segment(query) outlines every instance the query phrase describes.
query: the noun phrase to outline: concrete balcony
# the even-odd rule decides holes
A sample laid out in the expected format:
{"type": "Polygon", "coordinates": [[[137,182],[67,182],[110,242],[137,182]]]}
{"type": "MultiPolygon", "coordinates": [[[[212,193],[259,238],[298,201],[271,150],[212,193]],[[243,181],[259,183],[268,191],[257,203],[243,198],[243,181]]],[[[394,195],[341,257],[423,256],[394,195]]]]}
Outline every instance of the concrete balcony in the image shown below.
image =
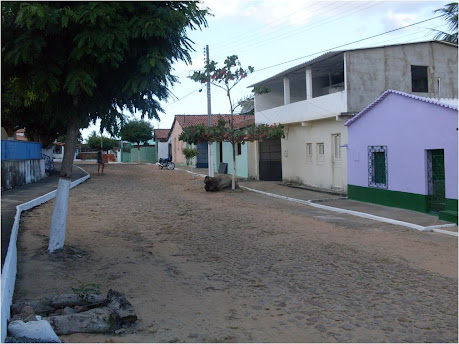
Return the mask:
{"type": "Polygon", "coordinates": [[[346,90],[296,102],[261,111],[256,109],[255,114],[255,124],[268,124],[279,123],[283,124],[294,123],[316,120],[334,117],[342,113],[347,113],[347,95],[346,90]]]}

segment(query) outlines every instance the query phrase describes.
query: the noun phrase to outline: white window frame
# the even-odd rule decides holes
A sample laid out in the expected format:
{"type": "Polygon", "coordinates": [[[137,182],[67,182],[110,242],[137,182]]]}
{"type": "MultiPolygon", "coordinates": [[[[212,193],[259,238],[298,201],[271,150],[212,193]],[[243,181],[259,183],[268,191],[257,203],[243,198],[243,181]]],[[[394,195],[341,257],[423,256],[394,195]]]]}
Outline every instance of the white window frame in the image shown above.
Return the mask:
{"type": "Polygon", "coordinates": [[[333,152],[332,152],[334,160],[336,161],[340,161],[342,156],[341,155],[341,151],[340,147],[341,143],[341,134],[339,133],[335,134],[332,134],[332,138],[333,152]]]}
{"type": "Polygon", "coordinates": [[[320,164],[324,164],[325,162],[325,144],[323,143],[318,143],[316,144],[317,156],[317,163],[320,164]],[[322,150],[322,154],[321,152],[322,150]]]}
{"type": "Polygon", "coordinates": [[[310,162],[312,161],[313,153],[312,143],[306,143],[306,159],[309,163],[310,162]]]}

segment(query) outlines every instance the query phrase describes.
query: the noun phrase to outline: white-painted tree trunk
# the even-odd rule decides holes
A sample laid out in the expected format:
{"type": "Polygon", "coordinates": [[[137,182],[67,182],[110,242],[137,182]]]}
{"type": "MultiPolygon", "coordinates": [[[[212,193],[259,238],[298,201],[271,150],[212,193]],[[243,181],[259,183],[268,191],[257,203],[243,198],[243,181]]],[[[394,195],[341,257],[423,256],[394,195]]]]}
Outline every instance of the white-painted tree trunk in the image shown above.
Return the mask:
{"type": "MultiPolygon", "coordinates": [[[[65,149],[61,167],[61,171],[57,189],[54,210],[52,216],[51,223],[49,244],[48,251],[51,253],[58,249],[62,249],[64,245],[66,230],[66,220],[69,194],[74,156],[79,128],[79,123],[77,117],[71,117],[67,128],[66,135],[65,149]]],[[[74,100],[75,107],[78,102],[74,100]]]]}
{"type": "Polygon", "coordinates": [[[60,178],[58,183],[58,187],[56,192],[56,196],[54,210],[52,215],[49,244],[48,251],[51,253],[58,249],[62,249],[64,245],[65,240],[66,228],[66,220],[68,205],[69,192],[70,188],[71,180],[66,178],[60,178]]]}

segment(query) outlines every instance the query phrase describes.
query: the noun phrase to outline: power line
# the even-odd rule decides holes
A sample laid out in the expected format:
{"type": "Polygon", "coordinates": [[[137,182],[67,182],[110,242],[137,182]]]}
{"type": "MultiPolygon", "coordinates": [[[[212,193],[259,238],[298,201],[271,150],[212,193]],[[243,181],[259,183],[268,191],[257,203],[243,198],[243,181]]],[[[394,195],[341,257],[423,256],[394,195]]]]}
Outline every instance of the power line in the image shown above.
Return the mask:
{"type": "Polygon", "coordinates": [[[442,17],[442,15],[440,15],[435,17],[418,22],[385,32],[375,35],[361,39],[351,42],[337,46],[324,50],[297,58],[287,61],[276,64],[271,66],[265,67],[261,69],[255,70],[254,73],[258,72],[275,67],[288,63],[299,60],[304,58],[323,53],[336,49],[353,44],[377,37],[388,34],[389,33],[397,31],[413,26],[429,21],[442,17]]]}
{"type": "MultiPolygon", "coordinates": [[[[364,38],[337,46],[324,50],[310,54],[297,58],[266,67],[256,70],[248,76],[254,75],[252,74],[282,65],[312,56],[327,52],[332,50],[353,44],[381,36],[410,27],[426,22],[442,17],[442,15],[434,17],[408,25],[395,29],[391,30],[375,35],[364,38]]],[[[194,93],[202,90],[203,86],[193,91],[171,103],[164,106],[167,107],[176,103],[194,93]]],[[[395,38],[399,40],[399,37],[395,38]]],[[[409,35],[405,35],[404,37],[409,35]]]]}
{"type": "MultiPolygon", "coordinates": [[[[255,37],[242,44],[240,49],[243,51],[257,47],[265,45],[274,40],[281,38],[289,38],[299,34],[336,21],[341,20],[351,15],[368,9],[375,6],[379,5],[384,1],[380,1],[360,10],[355,9],[360,8],[370,4],[370,2],[365,3],[349,9],[343,12],[338,16],[336,16],[332,19],[326,18],[298,28],[279,34],[278,33],[282,30],[272,33],[278,35],[270,37],[262,40],[259,40],[255,37]],[[350,13],[349,12],[354,10],[357,10],[350,13]],[[344,15],[345,13],[349,14],[344,15]]],[[[332,11],[326,11],[319,14],[317,16],[323,15],[332,11]]],[[[344,3],[345,4],[334,8],[333,10],[348,4],[344,3]]]]}
{"type": "MultiPolygon", "coordinates": [[[[282,30],[290,28],[290,27],[283,23],[271,27],[267,26],[266,26],[259,30],[257,30],[261,32],[259,34],[247,33],[246,34],[240,36],[248,36],[248,41],[251,41],[261,35],[262,36],[263,36],[267,34],[263,32],[265,28],[266,27],[270,29],[273,29],[280,26],[285,26],[284,28],[274,31],[274,33],[277,33],[282,30]]],[[[330,6],[336,3],[337,2],[332,2],[331,4],[327,4],[327,5],[321,8],[313,10],[312,12],[308,13],[307,14],[311,15],[316,13],[314,12],[318,12],[322,11],[323,12],[317,14],[317,16],[328,13],[330,11],[323,11],[326,7],[330,6]]],[[[234,44],[230,42],[224,42],[217,45],[219,46],[214,50],[218,51],[223,50],[221,49],[234,44]]],[[[343,3],[342,5],[335,8],[334,7],[335,10],[340,7],[346,6],[349,3],[343,3]]],[[[290,16],[290,15],[279,19],[280,20],[284,19],[290,16]]],[[[241,40],[236,40],[237,43],[241,43],[241,42],[241,40]]],[[[245,39],[245,37],[242,41],[243,43],[245,39]]],[[[298,11],[297,13],[293,13],[298,15],[298,11]]]]}
{"type": "MultiPolygon", "coordinates": [[[[367,7],[350,13],[342,17],[337,18],[329,20],[325,19],[321,21],[314,23],[318,25],[302,28],[297,29],[288,33],[286,33],[255,43],[252,46],[243,48],[242,51],[246,51],[249,49],[258,48],[270,44],[274,40],[283,39],[287,39],[294,36],[317,28],[345,18],[351,15],[359,12],[364,11],[370,8],[378,5],[382,3],[382,0],[381,2],[373,4],[367,7]]],[[[344,12],[345,13],[355,9],[359,7],[366,6],[364,5],[356,7],[348,11],[344,12]]]]}
{"type": "Polygon", "coordinates": [[[164,107],[167,107],[172,105],[185,98],[194,93],[198,91],[201,91],[203,88],[203,86],[199,87],[201,88],[195,89],[195,90],[180,98],[176,98],[178,99],[174,101],[174,102],[166,104],[164,107]]]}
{"type": "MultiPolygon", "coordinates": [[[[264,29],[268,28],[270,29],[283,25],[282,23],[277,25],[271,26],[271,24],[272,24],[292,16],[298,14],[298,10],[287,15],[272,21],[266,24],[262,27],[255,31],[258,32],[262,32],[264,29]]],[[[228,42],[229,41],[219,43],[219,42],[211,45],[214,47],[218,47],[222,45],[224,46],[228,44],[233,44],[230,42],[235,42],[242,37],[252,34],[244,33],[243,34],[233,37],[232,41],[228,42]]],[[[316,2],[311,5],[303,7],[302,10],[304,10],[310,7],[312,7],[322,2],[323,1],[320,1],[316,2]]],[[[325,6],[326,7],[330,5],[325,6]]]]}

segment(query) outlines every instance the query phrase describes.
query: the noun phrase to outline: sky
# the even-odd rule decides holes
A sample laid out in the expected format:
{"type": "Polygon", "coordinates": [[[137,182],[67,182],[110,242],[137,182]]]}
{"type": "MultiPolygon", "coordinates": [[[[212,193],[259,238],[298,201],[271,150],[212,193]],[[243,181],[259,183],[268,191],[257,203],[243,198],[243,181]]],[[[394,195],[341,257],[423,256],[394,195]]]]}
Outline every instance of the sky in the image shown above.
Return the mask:
{"type": "MultiPolygon", "coordinates": [[[[180,80],[170,88],[172,95],[167,102],[160,102],[165,112],[160,114],[160,120],[148,120],[155,129],[170,129],[175,115],[207,114],[207,91],[204,85],[195,82],[187,77],[195,70],[203,70],[205,59],[204,48],[209,44],[210,60],[217,62],[220,67],[226,57],[232,55],[238,56],[243,68],[254,67],[255,71],[240,82],[232,91],[232,98],[237,101],[251,94],[250,85],[270,77],[289,68],[312,59],[328,51],[359,48],[431,40],[436,33],[431,29],[447,31],[443,18],[431,20],[373,38],[365,39],[377,35],[438,16],[434,11],[445,6],[450,1],[347,1],[339,0],[321,1],[299,0],[233,0],[229,1],[215,0],[203,0],[201,6],[209,8],[213,16],[208,17],[208,27],[195,31],[188,31],[188,37],[192,40],[195,51],[191,52],[192,64],[178,62],[173,65],[174,73],[180,80]],[[343,47],[339,46],[356,41],[361,41],[343,47]]],[[[214,86],[211,89],[211,106],[213,115],[230,113],[229,101],[224,91],[214,86]]],[[[82,136],[85,140],[94,129],[99,133],[99,123],[82,130],[82,136]]],[[[138,113],[128,118],[141,118],[138,113]]]]}

